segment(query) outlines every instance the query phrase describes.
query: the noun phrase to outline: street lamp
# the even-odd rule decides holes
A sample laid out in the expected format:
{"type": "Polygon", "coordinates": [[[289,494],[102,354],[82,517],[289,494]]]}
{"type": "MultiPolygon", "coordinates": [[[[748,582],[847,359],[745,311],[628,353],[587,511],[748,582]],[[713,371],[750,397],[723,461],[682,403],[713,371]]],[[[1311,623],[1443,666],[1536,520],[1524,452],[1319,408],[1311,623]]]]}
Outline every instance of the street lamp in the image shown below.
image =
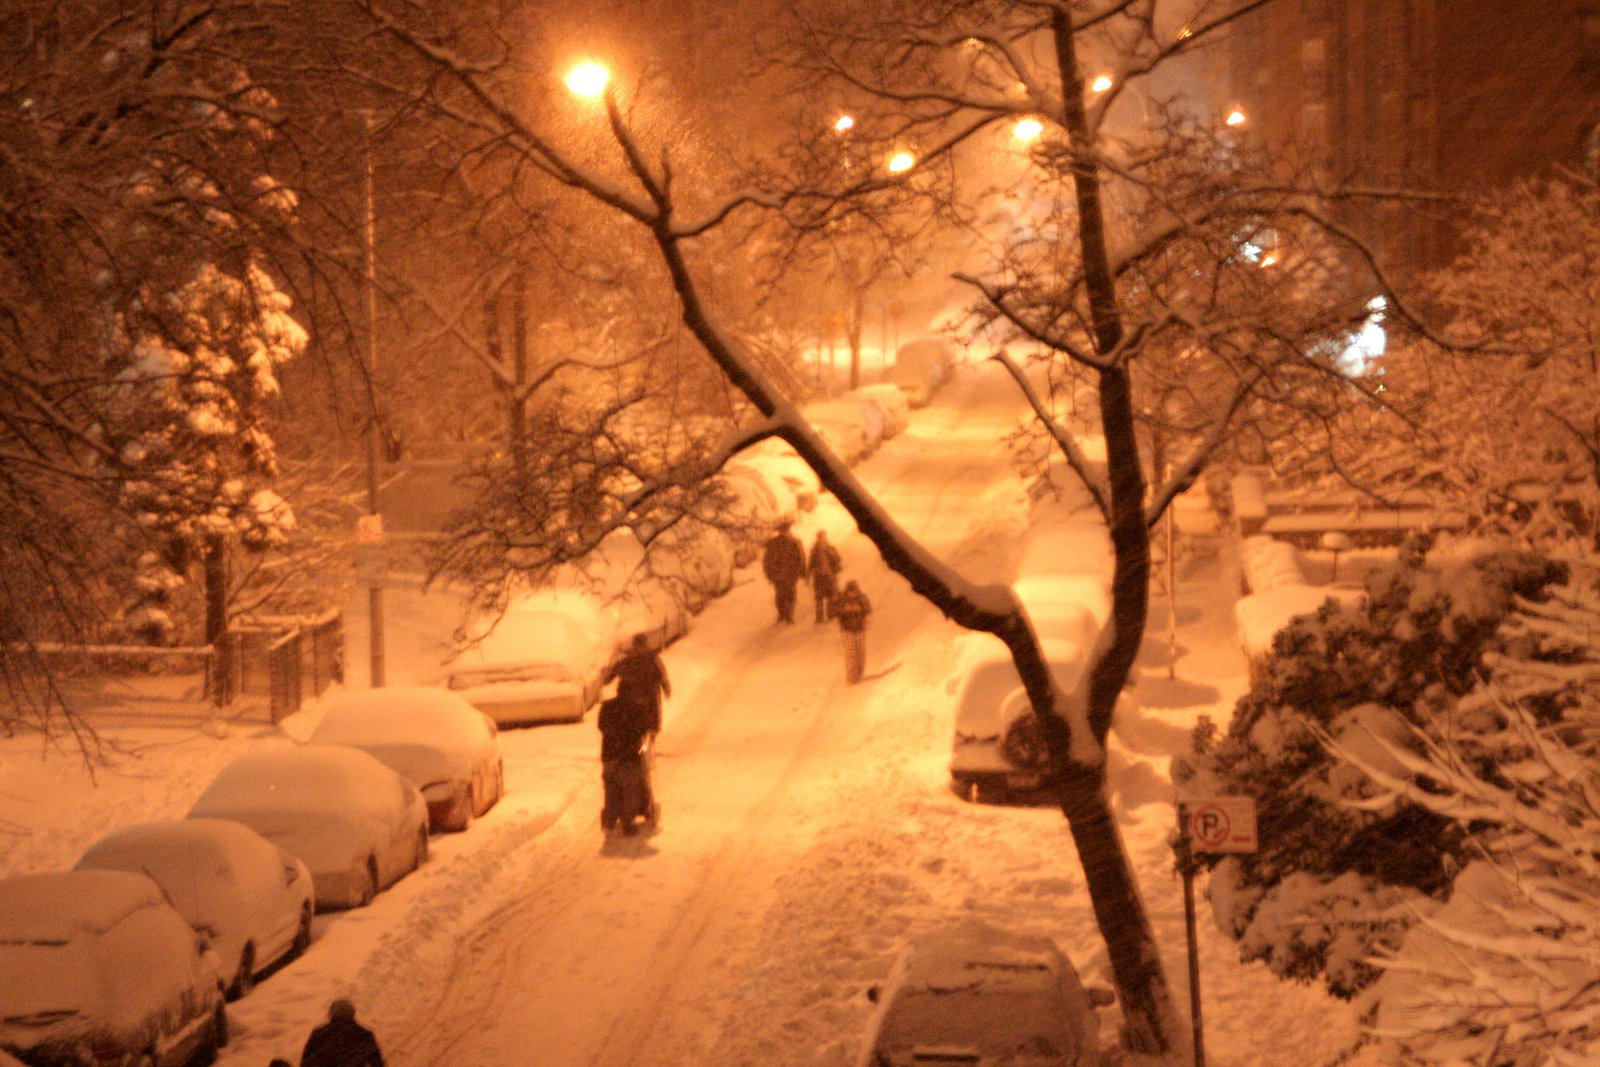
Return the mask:
{"type": "Polygon", "coordinates": [[[1225,119],[1226,126],[1235,127],[1239,127],[1246,123],[1246,116],[1241,108],[1236,107],[1229,112],[1225,119]]]}
{"type": "Polygon", "coordinates": [[[855,124],[853,117],[847,114],[841,114],[833,125],[835,132],[843,133],[852,129],[855,124]]]}
{"type": "Polygon", "coordinates": [[[1017,120],[1013,127],[1013,136],[1017,141],[1030,142],[1041,136],[1044,130],[1043,122],[1030,116],[1017,120]]]}
{"type": "Polygon", "coordinates": [[[569,90],[576,95],[587,97],[596,97],[603,93],[609,80],[609,71],[603,65],[590,61],[586,61],[573,68],[566,77],[565,83],[569,90]]]}
{"type": "Polygon", "coordinates": [[[1100,93],[1108,91],[1114,83],[1110,76],[1103,74],[1096,77],[1090,85],[1091,92],[1100,93]]]}
{"type": "Polygon", "coordinates": [[[894,153],[887,162],[887,169],[892,173],[899,174],[910,170],[916,163],[916,157],[908,150],[899,150],[894,153]]]}

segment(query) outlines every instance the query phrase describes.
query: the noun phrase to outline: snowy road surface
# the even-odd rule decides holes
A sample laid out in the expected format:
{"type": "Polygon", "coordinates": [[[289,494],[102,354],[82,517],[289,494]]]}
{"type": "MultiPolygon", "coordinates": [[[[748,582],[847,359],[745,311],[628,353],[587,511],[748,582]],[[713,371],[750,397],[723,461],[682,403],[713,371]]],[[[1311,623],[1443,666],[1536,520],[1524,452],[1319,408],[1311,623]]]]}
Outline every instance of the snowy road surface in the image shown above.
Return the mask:
{"type": "MultiPolygon", "coordinates": [[[[863,991],[881,976],[907,933],[968,914],[1055,938],[1091,984],[1110,982],[1066,826],[1056,810],[970,806],[947,790],[951,708],[944,686],[957,630],[888,570],[830,497],[797,531],[806,543],[824,526],[874,603],[866,683],[846,687],[837,629],[810,624],[810,596],[802,594],[797,626],[778,627],[768,589],[754,567],[665,654],[673,684],[655,770],[664,823],[654,837],[602,838],[597,737],[592,716],[585,723],[505,732],[508,797],[465,833],[435,838],[431,862],[364,909],[319,918],[313,949],[229,1009],[234,1033],[223,1067],[262,1067],[273,1055],[292,1059],[334,995],[350,995],[395,1067],[731,1067],[748,1064],[841,1067],[855,1060],[872,1010],[863,991]]],[[[1180,584],[1178,679],[1167,679],[1163,604],[1156,602],[1138,715],[1118,724],[1110,756],[1127,839],[1179,998],[1186,1002],[1181,906],[1168,848],[1167,761],[1200,713],[1225,714],[1245,682],[1229,612],[1233,576],[1217,561],[1193,567],[1180,584]]],[[[906,529],[972,580],[1007,580],[1024,514],[1021,489],[1000,442],[1023,410],[1001,373],[974,369],[857,471],[906,529]]],[[[1214,1067],[1326,1063],[1354,1039],[1348,1008],[1239,964],[1202,905],[1202,952],[1209,1060],[1214,1067]]],[[[119,777],[112,794],[149,798],[117,806],[123,821],[179,815],[215,765],[243,746],[286,742],[261,734],[150,746],[143,793],[119,777]]],[[[389,596],[390,680],[427,677],[453,620],[449,598],[394,589],[389,596]]],[[[68,864],[97,833],[62,829],[35,842],[34,863],[57,850],[68,864]]],[[[1116,1009],[1103,1014],[1102,1040],[1115,1040],[1116,1009]]],[[[302,738],[312,723],[290,720],[286,731],[302,738]]],[[[365,649],[366,634],[354,629],[348,648],[365,649]]],[[[0,805],[0,819],[25,818],[0,805]]]]}

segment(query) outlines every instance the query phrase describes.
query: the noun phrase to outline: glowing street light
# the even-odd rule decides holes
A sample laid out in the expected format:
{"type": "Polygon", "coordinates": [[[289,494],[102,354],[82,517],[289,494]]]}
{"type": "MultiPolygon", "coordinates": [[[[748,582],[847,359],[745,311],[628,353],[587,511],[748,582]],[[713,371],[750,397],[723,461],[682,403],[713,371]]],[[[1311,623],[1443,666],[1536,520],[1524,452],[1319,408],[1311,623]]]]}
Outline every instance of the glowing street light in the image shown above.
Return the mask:
{"type": "Polygon", "coordinates": [[[1096,93],[1101,93],[1110,89],[1114,83],[1110,76],[1103,74],[1096,77],[1090,85],[1090,90],[1096,93]]]}
{"type": "Polygon", "coordinates": [[[573,68],[566,77],[565,83],[569,90],[579,96],[594,97],[602,94],[609,80],[609,71],[603,66],[594,62],[584,62],[573,68]]]}
{"type": "Polygon", "coordinates": [[[892,173],[900,174],[910,170],[916,164],[916,158],[910,151],[902,150],[894,153],[887,163],[887,169],[892,173]]]}
{"type": "Polygon", "coordinates": [[[1041,136],[1044,130],[1043,122],[1030,116],[1017,120],[1013,128],[1013,136],[1017,141],[1030,142],[1041,136]]]}
{"type": "Polygon", "coordinates": [[[1226,116],[1225,123],[1231,127],[1239,127],[1246,123],[1246,117],[1242,109],[1236,107],[1226,116]]]}
{"type": "Polygon", "coordinates": [[[855,121],[851,115],[843,114],[838,117],[832,128],[837,132],[843,133],[853,128],[855,121]]]}

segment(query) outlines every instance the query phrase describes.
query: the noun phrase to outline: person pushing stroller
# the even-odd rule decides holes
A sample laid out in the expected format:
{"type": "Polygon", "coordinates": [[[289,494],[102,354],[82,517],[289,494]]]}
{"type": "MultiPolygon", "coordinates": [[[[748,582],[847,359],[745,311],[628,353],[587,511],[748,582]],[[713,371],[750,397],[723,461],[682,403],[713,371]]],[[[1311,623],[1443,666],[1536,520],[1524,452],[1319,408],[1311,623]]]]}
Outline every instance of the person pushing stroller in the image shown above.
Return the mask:
{"type": "Polygon", "coordinates": [[[651,788],[649,748],[661,725],[661,700],[671,689],[664,664],[644,634],[638,634],[610,674],[617,679],[617,693],[601,703],[598,724],[602,739],[601,753],[604,796],[601,818],[602,829],[609,833],[614,827],[629,835],[636,833],[641,820],[646,827],[655,827],[660,813],[651,788]]]}

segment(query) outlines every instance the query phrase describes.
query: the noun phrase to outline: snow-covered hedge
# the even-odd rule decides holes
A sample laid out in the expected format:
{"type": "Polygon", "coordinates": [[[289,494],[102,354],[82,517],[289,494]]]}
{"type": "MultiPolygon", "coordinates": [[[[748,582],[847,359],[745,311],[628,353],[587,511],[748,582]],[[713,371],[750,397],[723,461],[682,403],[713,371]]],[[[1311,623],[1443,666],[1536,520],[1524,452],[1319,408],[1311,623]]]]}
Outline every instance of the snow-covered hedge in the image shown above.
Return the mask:
{"type": "Polygon", "coordinates": [[[1363,754],[1374,764],[1389,747],[1406,745],[1416,730],[1479,730],[1483,717],[1455,704],[1478,685],[1487,652],[1504,652],[1512,639],[1498,631],[1518,598],[1535,598],[1564,576],[1562,567],[1530,554],[1502,552],[1437,567],[1414,559],[1371,574],[1365,599],[1353,605],[1330,601],[1276,633],[1271,653],[1221,738],[1208,723],[1197,731],[1195,753],[1174,764],[1174,778],[1186,795],[1249,794],[1258,800],[1260,851],[1213,862],[1212,903],[1219,927],[1239,940],[1244,957],[1264,960],[1280,975],[1308,980],[1320,976],[1337,995],[1350,996],[1371,984],[1378,972],[1368,958],[1377,951],[1394,951],[1418,913],[1446,896],[1453,874],[1475,853],[1468,827],[1409,798],[1393,795],[1328,748],[1363,754]]]}

